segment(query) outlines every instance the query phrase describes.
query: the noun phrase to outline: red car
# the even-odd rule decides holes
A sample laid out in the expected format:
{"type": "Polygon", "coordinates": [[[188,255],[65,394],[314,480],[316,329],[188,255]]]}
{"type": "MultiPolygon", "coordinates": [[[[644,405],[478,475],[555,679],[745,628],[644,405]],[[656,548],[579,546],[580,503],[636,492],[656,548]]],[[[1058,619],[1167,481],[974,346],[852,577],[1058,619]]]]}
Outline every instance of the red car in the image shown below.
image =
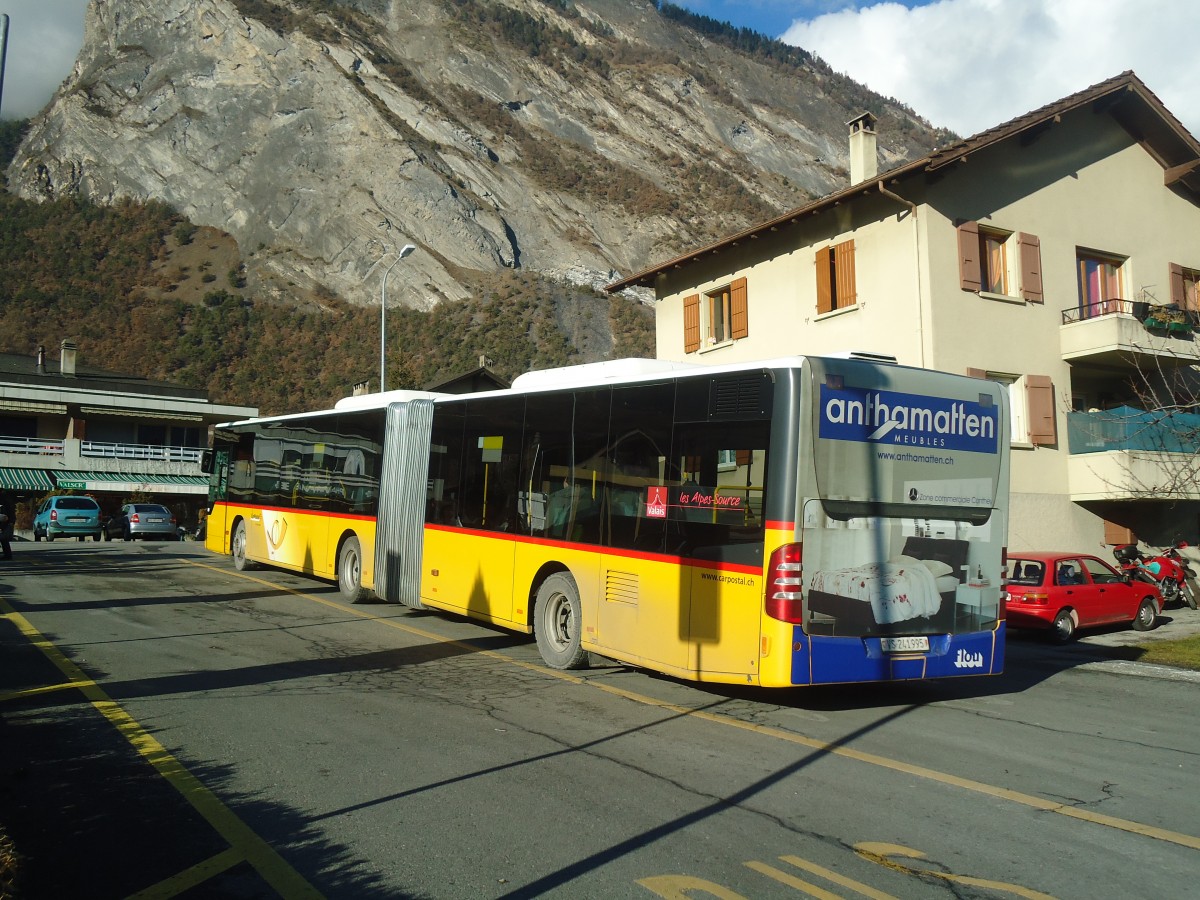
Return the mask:
{"type": "Polygon", "coordinates": [[[1154,628],[1164,600],[1157,586],[1137,580],[1131,580],[1104,561],[1091,555],[1072,553],[1023,552],[1009,555],[1006,603],[1006,619],[1013,628],[1050,629],[1055,640],[1060,643],[1070,642],[1077,629],[1113,624],[1130,623],[1135,630],[1146,631],[1154,628]]]}

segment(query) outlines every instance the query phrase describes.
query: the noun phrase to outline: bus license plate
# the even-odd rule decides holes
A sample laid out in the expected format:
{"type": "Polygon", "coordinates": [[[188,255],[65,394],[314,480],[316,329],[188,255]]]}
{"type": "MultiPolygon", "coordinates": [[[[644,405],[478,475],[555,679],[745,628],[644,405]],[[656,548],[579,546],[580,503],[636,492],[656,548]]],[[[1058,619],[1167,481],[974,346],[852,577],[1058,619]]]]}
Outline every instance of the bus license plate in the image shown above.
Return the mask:
{"type": "Polygon", "coordinates": [[[925,636],[906,636],[902,637],[881,637],[881,649],[885,652],[927,652],[929,648],[929,639],[925,636]]]}

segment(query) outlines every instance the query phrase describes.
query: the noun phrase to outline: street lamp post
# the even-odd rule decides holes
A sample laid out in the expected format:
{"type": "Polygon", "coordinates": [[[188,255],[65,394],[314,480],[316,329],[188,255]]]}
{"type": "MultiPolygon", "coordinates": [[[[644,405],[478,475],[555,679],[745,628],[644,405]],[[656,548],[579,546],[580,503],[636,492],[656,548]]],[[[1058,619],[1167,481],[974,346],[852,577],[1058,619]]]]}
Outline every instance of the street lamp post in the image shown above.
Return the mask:
{"type": "Polygon", "coordinates": [[[402,260],[411,254],[417,248],[411,244],[406,244],[400,250],[397,259],[386,269],[382,280],[381,293],[381,327],[380,350],[380,392],[386,392],[386,296],[387,280],[391,270],[402,260]]]}

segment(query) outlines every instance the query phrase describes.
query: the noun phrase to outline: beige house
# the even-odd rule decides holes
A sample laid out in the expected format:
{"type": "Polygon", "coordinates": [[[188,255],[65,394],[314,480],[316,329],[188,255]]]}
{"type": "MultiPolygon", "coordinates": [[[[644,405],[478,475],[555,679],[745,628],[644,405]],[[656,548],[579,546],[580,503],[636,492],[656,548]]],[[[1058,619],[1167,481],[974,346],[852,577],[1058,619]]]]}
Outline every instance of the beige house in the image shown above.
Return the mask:
{"type": "Polygon", "coordinates": [[[1133,534],[1149,542],[1200,541],[1200,489],[1193,476],[1197,436],[1187,416],[1137,413],[1200,398],[1178,382],[1193,377],[1200,355],[1197,285],[1200,281],[1200,144],[1133,73],[1128,72],[886,173],[878,173],[873,116],[867,113],[850,123],[851,187],[608,286],[612,292],[635,286],[652,287],[656,296],[658,358],[706,364],[853,350],[896,356],[900,363],[996,379],[1009,385],[1013,408],[1011,549],[1068,549],[1098,551],[1133,534]]]}

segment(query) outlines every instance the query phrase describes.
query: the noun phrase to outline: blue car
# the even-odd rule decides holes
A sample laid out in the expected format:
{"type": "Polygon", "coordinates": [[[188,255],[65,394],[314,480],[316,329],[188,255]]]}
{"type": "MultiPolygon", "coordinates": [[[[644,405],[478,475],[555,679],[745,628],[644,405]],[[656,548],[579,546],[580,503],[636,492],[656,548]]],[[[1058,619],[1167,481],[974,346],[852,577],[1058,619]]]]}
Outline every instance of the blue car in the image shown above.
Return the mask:
{"type": "Polygon", "coordinates": [[[90,536],[96,541],[101,541],[101,515],[99,506],[95,500],[87,496],[59,495],[46,498],[39,506],[35,514],[33,525],[34,541],[40,541],[43,537],[52,542],[57,537],[76,537],[81,541],[90,536]]]}

